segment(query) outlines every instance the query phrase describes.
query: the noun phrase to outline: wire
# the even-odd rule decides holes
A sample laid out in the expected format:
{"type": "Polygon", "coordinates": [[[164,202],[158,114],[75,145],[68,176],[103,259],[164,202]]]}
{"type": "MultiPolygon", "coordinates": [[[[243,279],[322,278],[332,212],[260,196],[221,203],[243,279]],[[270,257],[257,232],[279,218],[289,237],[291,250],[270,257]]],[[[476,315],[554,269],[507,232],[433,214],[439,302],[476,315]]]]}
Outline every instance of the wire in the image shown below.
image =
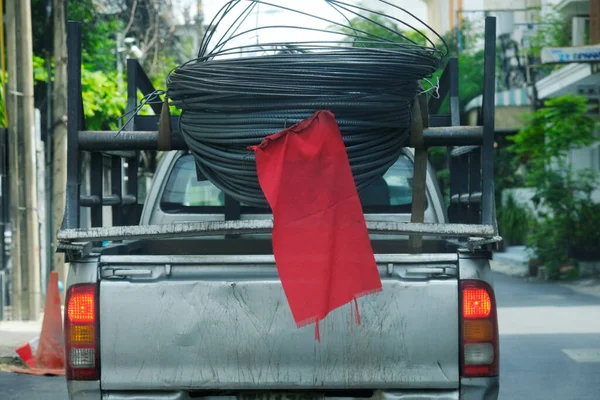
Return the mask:
{"type": "MultiPolygon", "coordinates": [[[[407,141],[411,119],[411,107],[419,89],[418,80],[432,76],[445,52],[439,50],[425,34],[414,27],[420,20],[405,10],[385,1],[379,2],[393,8],[417,22],[409,22],[337,0],[322,0],[328,9],[343,17],[343,23],[291,7],[289,2],[284,6],[261,0],[231,0],[220,9],[201,41],[198,57],[175,68],[167,77],[167,96],[173,105],[182,110],[179,129],[196,160],[198,169],[221,190],[235,199],[250,206],[266,207],[267,203],[258,182],[254,155],[247,146],[259,144],[263,138],[309,117],[317,110],[328,109],[335,115],[347,150],[357,189],[361,190],[380,178],[397,159],[407,141]],[[291,26],[281,24],[241,28],[258,5],[277,9],[301,18],[312,18],[319,24],[330,24],[327,29],[306,24],[291,26]],[[256,42],[257,34],[268,30],[275,32],[291,31],[296,41],[256,42]],[[315,32],[327,36],[327,40],[309,40],[306,34],[315,32]],[[365,24],[374,28],[384,36],[366,31],[365,24]],[[409,30],[400,32],[398,24],[409,30]],[[226,32],[216,36],[217,29],[226,32]],[[232,17],[233,23],[224,22],[232,17]]],[[[260,38],[270,37],[261,33],[260,38]]]]}

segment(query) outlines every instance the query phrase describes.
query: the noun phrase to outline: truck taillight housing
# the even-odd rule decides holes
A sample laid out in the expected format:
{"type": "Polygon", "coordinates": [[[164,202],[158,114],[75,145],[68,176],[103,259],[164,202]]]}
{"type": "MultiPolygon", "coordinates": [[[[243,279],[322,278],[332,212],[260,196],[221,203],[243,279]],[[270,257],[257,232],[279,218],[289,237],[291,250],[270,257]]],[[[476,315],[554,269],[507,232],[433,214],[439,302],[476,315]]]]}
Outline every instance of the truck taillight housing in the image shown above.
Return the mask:
{"type": "Polygon", "coordinates": [[[494,292],[490,285],[485,282],[477,280],[463,280],[460,286],[461,316],[461,376],[466,377],[482,377],[497,376],[499,372],[499,355],[497,313],[494,292]]]}
{"type": "Polygon", "coordinates": [[[65,325],[66,361],[66,374],[68,380],[77,380],[86,381],[99,380],[98,325],[97,289],[95,284],[77,284],[70,287],[67,293],[66,300],[65,325]]]}

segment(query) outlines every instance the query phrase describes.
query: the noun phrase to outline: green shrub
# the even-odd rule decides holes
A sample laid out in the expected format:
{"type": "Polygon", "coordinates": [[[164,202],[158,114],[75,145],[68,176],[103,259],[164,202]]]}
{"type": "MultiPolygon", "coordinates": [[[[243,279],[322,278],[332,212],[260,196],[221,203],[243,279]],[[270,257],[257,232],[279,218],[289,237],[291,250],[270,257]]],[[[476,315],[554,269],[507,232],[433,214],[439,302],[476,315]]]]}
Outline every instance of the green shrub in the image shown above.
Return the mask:
{"type": "Polygon", "coordinates": [[[533,223],[531,227],[531,232],[527,239],[528,246],[534,248],[540,264],[546,267],[550,279],[554,280],[559,279],[561,266],[573,263],[568,254],[568,238],[564,231],[569,230],[570,219],[563,216],[551,218],[547,217],[533,223]]]}
{"type": "Polygon", "coordinates": [[[591,201],[587,199],[580,201],[576,213],[577,217],[574,222],[574,235],[569,251],[570,256],[581,261],[596,261],[600,260],[600,204],[591,201]]]}
{"type": "Polygon", "coordinates": [[[600,206],[591,201],[591,193],[597,185],[597,173],[591,170],[574,170],[569,155],[569,150],[589,146],[599,140],[594,134],[598,123],[587,114],[587,99],[579,96],[568,95],[546,101],[545,106],[528,116],[526,126],[511,139],[514,143],[512,149],[520,161],[525,163],[527,170],[526,183],[535,189],[535,195],[532,200],[536,206],[536,222],[531,225],[528,246],[533,247],[541,264],[545,266],[551,279],[559,279],[561,266],[574,266],[577,260],[600,258],[600,253],[596,248],[600,242],[600,234],[596,231],[600,218],[600,206]]]}
{"type": "Polygon", "coordinates": [[[528,237],[530,221],[532,218],[531,214],[526,207],[520,206],[515,200],[512,194],[507,197],[505,202],[497,211],[497,217],[499,232],[503,239],[506,245],[525,245],[528,237]]]}

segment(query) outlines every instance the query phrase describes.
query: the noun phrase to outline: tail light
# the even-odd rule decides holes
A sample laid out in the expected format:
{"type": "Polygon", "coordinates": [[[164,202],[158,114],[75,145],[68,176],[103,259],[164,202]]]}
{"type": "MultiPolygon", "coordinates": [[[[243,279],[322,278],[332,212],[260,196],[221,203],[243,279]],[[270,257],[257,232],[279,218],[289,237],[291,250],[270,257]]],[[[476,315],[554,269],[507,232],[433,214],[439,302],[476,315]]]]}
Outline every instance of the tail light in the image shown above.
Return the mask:
{"type": "Polygon", "coordinates": [[[77,284],[69,288],[66,298],[65,327],[66,359],[66,372],[68,380],[80,380],[84,381],[99,380],[98,327],[97,289],[95,284],[77,284]]]}
{"type": "Polygon", "coordinates": [[[485,282],[476,280],[463,280],[461,284],[461,302],[462,306],[461,313],[461,364],[463,377],[482,377],[497,376],[499,371],[499,359],[498,330],[496,304],[493,290],[490,285],[485,282]]]}

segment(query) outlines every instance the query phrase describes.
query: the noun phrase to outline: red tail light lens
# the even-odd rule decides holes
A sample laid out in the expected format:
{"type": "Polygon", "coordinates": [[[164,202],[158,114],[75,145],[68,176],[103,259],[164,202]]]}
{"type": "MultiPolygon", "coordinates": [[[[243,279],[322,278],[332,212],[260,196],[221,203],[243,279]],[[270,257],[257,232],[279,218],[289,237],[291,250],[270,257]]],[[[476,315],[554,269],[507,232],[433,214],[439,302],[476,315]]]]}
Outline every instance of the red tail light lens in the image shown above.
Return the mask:
{"type": "Polygon", "coordinates": [[[497,316],[495,299],[493,290],[490,285],[485,282],[476,280],[463,280],[461,284],[461,302],[462,306],[461,319],[461,364],[463,377],[482,377],[497,376],[499,371],[498,334],[497,316]]]}
{"type": "Polygon", "coordinates": [[[72,295],[68,304],[68,318],[70,322],[79,323],[90,323],[95,321],[95,308],[94,310],[95,302],[94,293],[86,291],[75,291],[72,295]]]}
{"type": "Polygon", "coordinates": [[[463,318],[485,318],[490,315],[492,306],[490,296],[486,290],[482,288],[465,288],[463,291],[463,318]]]}
{"type": "Polygon", "coordinates": [[[78,284],[69,288],[66,298],[65,329],[65,338],[67,358],[66,363],[67,367],[66,372],[67,380],[99,380],[98,328],[97,319],[97,290],[95,284],[78,284]]]}

